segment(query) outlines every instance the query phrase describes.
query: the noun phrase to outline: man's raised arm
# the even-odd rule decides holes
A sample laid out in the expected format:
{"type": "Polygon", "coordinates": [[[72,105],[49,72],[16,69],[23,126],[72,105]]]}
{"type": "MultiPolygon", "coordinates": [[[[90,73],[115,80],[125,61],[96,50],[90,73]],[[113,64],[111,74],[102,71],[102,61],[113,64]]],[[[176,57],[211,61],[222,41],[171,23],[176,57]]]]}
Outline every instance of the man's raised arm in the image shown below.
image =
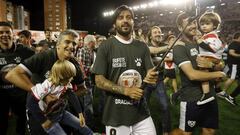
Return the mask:
{"type": "Polygon", "coordinates": [[[7,75],[5,77],[6,81],[7,80],[16,86],[22,89],[27,91],[31,91],[31,88],[34,86],[29,77],[27,74],[27,73],[22,67],[18,65],[18,66],[13,69],[7,73],[7,75]]]}

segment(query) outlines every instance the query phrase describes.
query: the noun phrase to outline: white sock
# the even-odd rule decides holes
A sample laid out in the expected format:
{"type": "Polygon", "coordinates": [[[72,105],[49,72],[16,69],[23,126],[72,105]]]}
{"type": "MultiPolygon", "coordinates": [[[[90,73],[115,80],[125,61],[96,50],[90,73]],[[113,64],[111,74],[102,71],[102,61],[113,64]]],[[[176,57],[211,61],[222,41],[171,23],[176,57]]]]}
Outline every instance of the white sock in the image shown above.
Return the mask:
{"type": "Polygon", "coordinates": [[[231,99],[235,99],[233,97],[229,95],[230,100],[231,99]]]}
{"type": "Polygon", "coordinates": [[[221,94],[223,95],[227,93],[225,91],[221,91],[221,92],[218,93],[221,94]]]}

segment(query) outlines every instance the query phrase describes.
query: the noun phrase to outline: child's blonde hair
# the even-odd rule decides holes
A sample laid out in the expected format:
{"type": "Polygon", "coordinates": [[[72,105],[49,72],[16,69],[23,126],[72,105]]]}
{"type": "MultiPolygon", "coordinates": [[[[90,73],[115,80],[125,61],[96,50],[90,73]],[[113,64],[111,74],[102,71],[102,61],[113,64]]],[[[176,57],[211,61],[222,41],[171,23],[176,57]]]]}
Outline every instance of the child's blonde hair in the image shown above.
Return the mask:
{"type": "Polygon", "coordinates": [[[65,83],[71,81],[71,80],[76,74],[76,69],[74,65],[70,62],[67,60],[57,60],[54,64],[52,68],[51,67],[51,71],[49,79],[53,84],[57,85],[65,83]]]}
{"type": "Polygon", "coordinates": [[[220,14],[218,14],[214,12],[205,12],[199,19],[199,24],[206,22],[212,22],[214,27],[214,30],[219,29],[221,23],[221,19],[219,15],[220,14]]]}

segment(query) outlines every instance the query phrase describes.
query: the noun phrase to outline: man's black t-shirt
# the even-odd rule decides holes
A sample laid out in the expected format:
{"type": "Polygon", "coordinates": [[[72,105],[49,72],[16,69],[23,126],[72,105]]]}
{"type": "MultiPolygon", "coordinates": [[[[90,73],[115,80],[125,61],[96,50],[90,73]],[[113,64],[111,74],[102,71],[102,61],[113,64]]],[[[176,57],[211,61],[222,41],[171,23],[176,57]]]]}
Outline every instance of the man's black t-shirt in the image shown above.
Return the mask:
{"type": "MultiPolygon", "coordinates": [[[[36,75],[33,81],[34,82],[38,83],[42,83],[43,81],[49,77],[49,74],[52,67],[54,63],[58,60],[57,53],[56,49],[53,49],[37,54],[30,58],[25,60],[21,65],[28,73],[30,75],[36,75]]],[[[70,58],[69,61],[73,63],[75,66],[77,70],[77,75],[76,75],[71,83],[78,85],[79,84],[83,83],[84,81],[83,73],[82,72],[79,63],[74,58],[70,58]]]]}
{"type": "Polygon", "coordinates": [[[16,44],[18,45],[13,44],[11,49],[6,51],[0,49],[0,75],[1,73],[0,87],[1,91],[2,89],[6,90],[10,92],[11,91],[16,91],[12,94],[16,93],[14,94],[20,93],[24,93],[24,91],[23,90],[19,90],[19,88],[15,87],[15,86],[4,79],[6,73],[15,67],[24,60],[30,57],[36,53],[31,49],[30,48],[25,46],[21,44],[16,44]],[[9,89],[11,89],[12,90],[9,91],[9,89]]]}
{"type": "MultiPolygon", "coordinates": [[[[234,64],[238,64],[236,65],[240,66],[240,58],[239,57],[235,57],[229,54],[229,53],[228,51],[227,62],[227,63],[231,65],[234,64]]],[[[234,51],[238,54],[240,54],[240,42],[233,41],[233,42],[229,44],[228,49],[229,50],[236,50],[234,51]]]]}
{"type": "MultiPolygon", "coordinates": [[[[181,101],[186,101],[188,102],[197,101],[201,98],[202,94],[201,85],[201,81],[195,81],[189,80],[189,79],[186,75],[181,69],[181,65],[188,63],[192,63],[191,64],[194,69],[198,69],[196,61],[197,55],[199,54],[198,47],[197,45],[193,45],[188,43],[185,44],[187,45],[178,45],[174,46],[173,51],[173,59],[176,64],[179,67],[180,71],[180,76],[182,84],[182,88],[181,90],[182,92],[180,98],[181,101]]],[[[211,87],[211,90],[210,92],[213,96],[214,92],[213,87],[211,87]]]]}
{"type": "MultiPolygon", "coordinates": [[[[133,70],[140,74],[142,78],[145,77],[147,70],[153,67],[153,64],[150,57],[150,52],[146,44],[137,40],[133,40],[131,43],[127,44],[120,42],[115,36],[102,43],[98,50],[95,63],[93,67],[93,72],[98,75],[102,75],[113,82],[118,84],[119,80],[119,76],[123,75],[123,72],[133,70]]],[[[129,126],[134,124],[148,117],[149,115],[149,111],[146,105],[145,99],[140,101],[142,102],[137,105],[133,103],[133,100],[128,97],[119,94],[115,94],[110,92],[105,92],[107,93],[105,102],[106,100],[103,116],[103,122],[105,125],[116,126],[124,125],[129,126]]]]}

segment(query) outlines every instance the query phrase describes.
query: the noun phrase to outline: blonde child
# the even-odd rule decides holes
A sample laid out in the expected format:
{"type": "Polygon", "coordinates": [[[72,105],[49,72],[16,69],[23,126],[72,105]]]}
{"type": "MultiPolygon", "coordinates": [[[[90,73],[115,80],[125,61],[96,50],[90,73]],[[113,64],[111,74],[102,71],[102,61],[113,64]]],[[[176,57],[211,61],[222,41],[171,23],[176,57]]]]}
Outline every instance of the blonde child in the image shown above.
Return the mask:
{"type": "MultiPolygon", "coordinates": [[[[85,124],[85,120],[81,111],[78,111],[79,115],[79,118],[78,118],[66,110],[65,109],[64,104],[62,107],[62,111],[61,111],[57,113],[50,114],[46,114],[47,104],[52,101],[57,100],[61,100],[62,98],[66,98],[65,94],[69,91],[73,90],[72,89],[71,81],[72,79],[76,74],[76,70],[74,65],[70,62],[66,60],[59,60],[57,61],[56,61],[51,70],[49,78],[44,81],[43,83],[37,84],[32,88],[32,96],[29,96],[29,97],[27,101],[27,105],[29,110],[36,119],[36,120],[44,130],[44,131],[50,135],[56,135],[60,134],[62,135],[66,135],[66,134],[62,128],[59,123],[70,126],[77,130],[80,133],[86,135],[92,135],[93,133],[85,124]]],[[[76,104],[79,104],[79,100],[75,99],[76,104]]]]}
{"type": "MultiPolygon", "coordinates": [[[[199,56],[201,57],[205,57],[213,64],[211,65],[219,64],[222,58],[222,55],[224,50],[224,46],[220,39],[219,38],[216,31],[217,31],[221,23],[221,19],[219,15],[217,13],[213,12],[205,12],[199,19],[199,21],[200,29],[203,34],[203,36],[199,37],[200,36],[196,36],[196,40],[199,45],[199,56]]],[[[202,105],[209,102],[214,100],[216,98],[210,95],[212,94],[208,94],[210,89],[208,80],[207,82],[202,82],[202,86],[203,94],[202,98],[197,102],[198,105],[202,105]]],[[[200,67],[202,69],[207,71],[210,69],[204,69],[200,67]]]]}

